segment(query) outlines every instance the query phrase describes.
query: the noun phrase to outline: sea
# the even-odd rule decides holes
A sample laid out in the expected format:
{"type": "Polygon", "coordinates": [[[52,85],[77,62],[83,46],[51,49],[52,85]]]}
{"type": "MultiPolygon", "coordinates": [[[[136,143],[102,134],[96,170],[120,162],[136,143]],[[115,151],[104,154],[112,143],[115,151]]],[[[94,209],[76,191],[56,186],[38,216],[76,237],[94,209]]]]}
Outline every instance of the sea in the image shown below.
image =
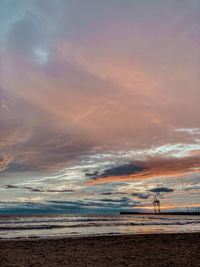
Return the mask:
{"type": "Polygon", "coordinates": [[[200,216],[184,215],[146,215],[144,214],[134,215],[70,215],[61,215],[0,215],[0,239],[12,239],[35,238],[52,238],[71,237],[76,236],[80,237],[85,236],[112,235],[156,234],[161,233],[191,233],[200,232],[200,216]]]}

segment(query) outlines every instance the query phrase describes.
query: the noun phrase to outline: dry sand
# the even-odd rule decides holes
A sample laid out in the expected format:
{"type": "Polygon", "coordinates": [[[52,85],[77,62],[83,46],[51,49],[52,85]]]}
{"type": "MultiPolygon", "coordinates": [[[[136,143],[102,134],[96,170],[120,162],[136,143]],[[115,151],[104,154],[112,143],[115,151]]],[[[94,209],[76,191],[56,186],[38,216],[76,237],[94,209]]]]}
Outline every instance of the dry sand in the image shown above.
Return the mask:
{"type": "Polygon", "coordinates": [[[0,240],[0,266],[4,267],[11,266],[47,266],[51,267],[56,266],[102,266],[161,266],[200,266],[200,233],[193,234],[168,234],[116,236],[105,236],[78,238],[48,239],[28,240],[8,241],[0,240]]]}

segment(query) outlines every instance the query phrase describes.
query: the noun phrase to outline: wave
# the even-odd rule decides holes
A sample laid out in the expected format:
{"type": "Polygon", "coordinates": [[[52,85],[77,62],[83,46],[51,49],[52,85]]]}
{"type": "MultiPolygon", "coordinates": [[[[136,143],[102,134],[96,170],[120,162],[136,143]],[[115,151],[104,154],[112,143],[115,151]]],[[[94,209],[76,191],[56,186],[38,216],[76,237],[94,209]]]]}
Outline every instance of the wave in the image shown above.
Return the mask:
{"type": "MultiPolygon", "coordinates": [[[[62,219],[40,220],[22,220],[4,220],[0,221],[0,224],[16,224],[33,223],[46,223],[44,222],[51,223],[59,223],[68,222],[66,223],[75,222],[97,222],[101,221],[104,222],[111,221],[115,221],[117,220],[116,219],[112,219],[108,218],[109,219],[104,219],[100,218],[102,219],[62,219]]],[[[124,221],[125,219],[124,217],[123,219],[119,219],[116,221],[120,221],[124,221]]]]}
{"type": "Polygon", "coordinates": [[[32,230],[47,229],[62,228],[66,226],[52,225],[33,225],[29,226],[31,225],[27,225],[25,226],[14,226],[6,227],[8,226],[2,227],[0,227],[0,231],[16,230],[32,230]]]}
{"type": "MultiPolygon", "coordinates": [[[[172,221],[173,220],[180,220],[180,218],[178,217],[166,218],[168,217],[150,217],[147,219],[152,220],[161,220],[165,221],[165,220],[169,221],[168,220],[172,221]]],[[[200,221],[200,218],[195,218],[197,217],[192,218],[184,217],[186,218],[181,218],[181,221],[200,221]]]]}
{"type": "Polygon", "coordinates": [[[137,226],[146,226],[161,225],[167,225],[165,226],[170,225],[179,225],[194,224],[200,224],[200,222],[196,221],[192,221],[188,222],[160,222],[144,223],[130,223],[130,225],[137,226]]]}
{"type": "Polygon", "coordinates": [[[179,225],[198,224],[200,224],[200,222],[196,221],[191,221],[187,222],[141,222],[135,223],[131,222],[123,223],[118,222],[114,223],[93,223],[83,224],[59,225],[35,225],[13,226],[6,226],[8,225],[2,226],[0,227],[0,231],[4,231],[23,230],[40,230],[49,229],[64,228],[68,228],[95,227],[100,227],[127,226],[162,226],[179,225]]]}
{"type": "Polygon", "coordinates": [[[108,224],[100,223],[91,223],[87,224],[83,224],[61,225],[34,225],[16,226],[2,226],[0,227],[0,231],[4,231],[4,230],[8,231],[9,230],[32,230],[47,229],[64,228],[72,228],[89,227],[96,227],[113,226],[130,226],[130,223],[106,223],[108,224]]]}

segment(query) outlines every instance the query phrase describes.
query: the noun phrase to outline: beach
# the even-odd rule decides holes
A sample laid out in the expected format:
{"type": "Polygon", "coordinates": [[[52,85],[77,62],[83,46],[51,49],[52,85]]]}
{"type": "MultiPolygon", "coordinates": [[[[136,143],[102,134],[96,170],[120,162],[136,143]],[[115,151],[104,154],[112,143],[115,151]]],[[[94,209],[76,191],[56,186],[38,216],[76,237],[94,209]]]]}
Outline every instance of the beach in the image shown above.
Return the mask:
{"type": "Polygon", "coordinates": [[[55,238],[30,239],[14,240],[0,240],[0,266],[17,266],[21,267],[26,266],[100,266],[174,266],[200,266],[200,233],[183,233],[179,234],[152,234],[130,235],[97,236],[83,237],[55,238]]]}

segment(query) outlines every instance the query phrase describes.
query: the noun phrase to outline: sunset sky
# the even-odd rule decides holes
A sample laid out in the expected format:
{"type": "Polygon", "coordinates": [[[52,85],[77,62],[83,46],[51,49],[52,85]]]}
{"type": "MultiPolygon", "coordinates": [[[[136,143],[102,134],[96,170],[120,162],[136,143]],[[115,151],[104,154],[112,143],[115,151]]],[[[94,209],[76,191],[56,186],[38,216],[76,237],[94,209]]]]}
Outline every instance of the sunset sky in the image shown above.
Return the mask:
{"type": "Polygon", "coordinates": [[[118,213],[123,210],[142,211],[151,209],[154,194],[161,200],[161,210],[177,210],[200,207],[200,32],[200,0],[194,0],[57,0],[1,0],[0,17],[0,213],[48,212],[73,213],[118,213]]]}

